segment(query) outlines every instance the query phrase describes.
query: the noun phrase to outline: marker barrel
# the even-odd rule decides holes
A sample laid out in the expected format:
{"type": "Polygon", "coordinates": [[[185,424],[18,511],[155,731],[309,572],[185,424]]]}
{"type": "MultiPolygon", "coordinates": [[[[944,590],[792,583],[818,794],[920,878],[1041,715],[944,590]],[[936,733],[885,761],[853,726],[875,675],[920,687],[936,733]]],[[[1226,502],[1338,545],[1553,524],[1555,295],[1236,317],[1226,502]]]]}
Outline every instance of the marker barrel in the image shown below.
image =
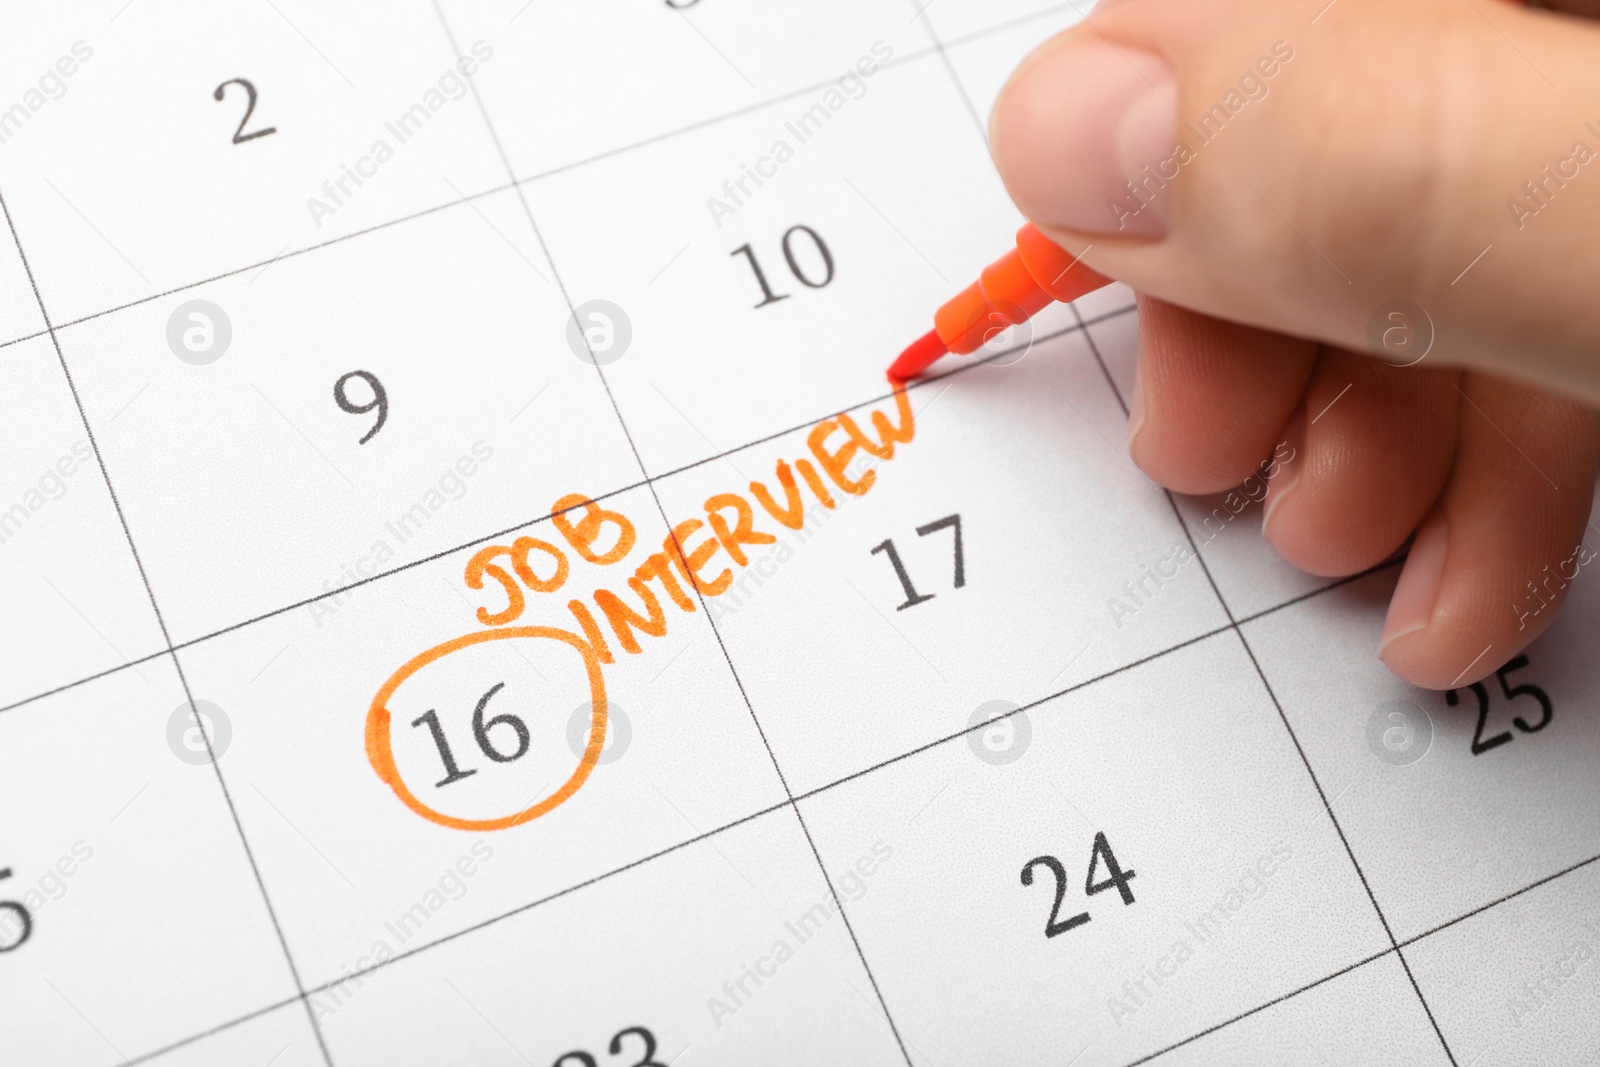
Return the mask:
{"type": "Polygon", "coordinates": [[[949,352],[965,355],[977,350],[998,331],[1027,320],[1054,301],[1068,302],[1108,284],[1112,280],[1091,270],[1029,223],[1017,231],[1015,248],[987,267],[977,281],[945,304],[935,314],[935,331],[949,352]]]}

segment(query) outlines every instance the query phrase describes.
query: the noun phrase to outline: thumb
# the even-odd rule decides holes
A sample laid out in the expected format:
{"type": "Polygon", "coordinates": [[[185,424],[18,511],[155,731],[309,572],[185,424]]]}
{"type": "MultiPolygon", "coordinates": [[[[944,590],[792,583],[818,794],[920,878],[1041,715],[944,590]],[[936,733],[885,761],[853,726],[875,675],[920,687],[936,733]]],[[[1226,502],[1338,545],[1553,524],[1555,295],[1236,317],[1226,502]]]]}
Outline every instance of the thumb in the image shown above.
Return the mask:
{"type": "Polygon", "coordinates": [[[999,97],[989,129],[998,170],[1020,210],[1095,269],[1175,304],[1224,318],[1410,361],[1431,348],[1433,360],[1481,367],[1600,401],[1600,320],[1592,295],[1600,254],[1600,28],[1578,20],[1487,0],[1114,0],[1025,59],[999,97]]]}

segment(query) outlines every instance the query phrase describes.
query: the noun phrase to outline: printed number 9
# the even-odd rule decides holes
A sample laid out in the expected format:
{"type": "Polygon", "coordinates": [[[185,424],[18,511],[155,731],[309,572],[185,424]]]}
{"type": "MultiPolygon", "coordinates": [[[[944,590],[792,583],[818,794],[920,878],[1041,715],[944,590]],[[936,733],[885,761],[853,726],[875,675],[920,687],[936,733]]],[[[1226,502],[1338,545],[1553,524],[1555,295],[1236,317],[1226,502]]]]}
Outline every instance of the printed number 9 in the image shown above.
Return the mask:
{"type": "Polygon", "coordinates": [[[359,370],[344,374],[336,382],[334,388],[334,400],[343,411],[353,414],[361,414],[377,409],[377,420],[357,444],[365,444],[382,428],[386,420],[388,409],[386,391],[378,379],[370,372],[359,370]],[[346,385],[353,378],[359,378],[367,384],[373,395],[371,400],[363,404],[356,403],[347,395],[346,385]]]}

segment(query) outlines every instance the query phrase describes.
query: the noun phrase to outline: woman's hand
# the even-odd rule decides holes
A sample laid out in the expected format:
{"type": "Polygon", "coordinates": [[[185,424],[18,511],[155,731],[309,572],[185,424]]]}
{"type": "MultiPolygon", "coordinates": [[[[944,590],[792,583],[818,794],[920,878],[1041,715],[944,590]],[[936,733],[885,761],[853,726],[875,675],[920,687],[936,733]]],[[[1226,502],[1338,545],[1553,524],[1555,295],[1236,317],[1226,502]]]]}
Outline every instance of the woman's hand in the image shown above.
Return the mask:
{"type": "Polygon", "coordinates": [[[1378,653],[1401,678],[1433,689],[1461,685],[1492,673],[1551,623],[1577,570],[1595,557],[1584,541],[1600,452],[1600,423],[1584,401],[1600,401],[1600,27],[1566,16],[1475,0],[1112,0],[1026,59],[1001,95],[991,122],[991,148],[1020,209],[1084,262],[1140,290],[1142,350],[1130,421],[1130,453],[1150,477],[1182,493],[1212,493],[1238,484],[1287,441],[1295,456],[1270,478],[1263,533],[1290,562],[1319,575],[1346,575],[1378,563],[1416,535],[1387,615],[1378,653]]]}

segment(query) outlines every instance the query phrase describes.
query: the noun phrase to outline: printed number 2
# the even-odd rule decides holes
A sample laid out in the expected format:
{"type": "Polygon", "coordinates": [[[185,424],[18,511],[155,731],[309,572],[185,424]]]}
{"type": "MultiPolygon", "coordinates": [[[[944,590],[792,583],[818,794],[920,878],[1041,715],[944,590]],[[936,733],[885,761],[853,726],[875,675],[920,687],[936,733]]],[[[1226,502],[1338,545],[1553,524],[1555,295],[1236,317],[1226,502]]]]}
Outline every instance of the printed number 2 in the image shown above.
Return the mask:
{"type": "MultiPolygon", "coordinates": [[[[1510,701],[1524,695],[1531,696],[1541,708],[1541,715],[1537,722],[1530,724],[1520,715],[1513,718],[1513,725],[1523,733],[1538,732],[1550,723],[1553,715],[1553,708],[1550,698],[1541,688],[1528,683],[1512,686],[1507,677],[1509,673],[1529,666],[1527,655],[1518,655],[1495,673],[1506,700],[1510,701]]],[[[1509,729],[1487,738],[1482,737],[1487,722],[1490,699],[1486,688],[1476,681],[1468,686],[1476,698],[1478,706],[1478,716],[1471,749],[1473,756],[1480,755],[1513,740],[1513,733],[1509,729]]],[[[1461,701],[1457,690],[1449,690],[1446,695],[1447,703],[1454,708],[1461,701]]]]}
{"type": "Polygon", "coordinates": [[[276,132],[275,126],[245,133],[244,129],[253,114],[258,98],[257,90],[250,81],[240,78],[235,78],[223,82],[216,87],[213,93],[214,100],[219,102],[224,99],[227,86],[236,84],[242,87],[247,95],[246,110],[232,138],[232,144],[238,144],[276,132]]]}
{"type": "MultiPolygon", "coordinates": [[[[1128,884],[1137,872],[1121,869],[1103,831],[1095,835],[1085,887],[1086,895],[1091,896],[1110,888],[1117,888],[1125,906],[1134,903],[1134,896],[1128,884]],[[1096,882],[1096,872],[1103,860],[1107,874],[1103,880],[1096,882]]],[[[1067,879],[1064,865],[1054,856],[1042,855],[1027,862],[1021,872],[1021,884],[1029,887],[1034,883],[1033,868],[1043,866],[1051,872],[1055,879],[1055,901],[1045,926],[1045,937],[1052,938],[1089,922],[1092,918],[1087,911],[1062,919],[1058,918],[1064,898],[1067,879]]]]}
{"type": "MultiPolygon", "coordinates": [[[[935,594],[918,594],[892,540],[888,539],[871,549],[871,554],[884,553],[889,560],[902,587],[906,599],[896,610],[903,610],[934,598],[935,594]]],[[[919,527],[915,530],[920,538],[947,528],[953,529],[954,545],[954,569],[953,588],[962,588],[965,583],[963,546],[959,514],[953,514],[919,527]]]]}

